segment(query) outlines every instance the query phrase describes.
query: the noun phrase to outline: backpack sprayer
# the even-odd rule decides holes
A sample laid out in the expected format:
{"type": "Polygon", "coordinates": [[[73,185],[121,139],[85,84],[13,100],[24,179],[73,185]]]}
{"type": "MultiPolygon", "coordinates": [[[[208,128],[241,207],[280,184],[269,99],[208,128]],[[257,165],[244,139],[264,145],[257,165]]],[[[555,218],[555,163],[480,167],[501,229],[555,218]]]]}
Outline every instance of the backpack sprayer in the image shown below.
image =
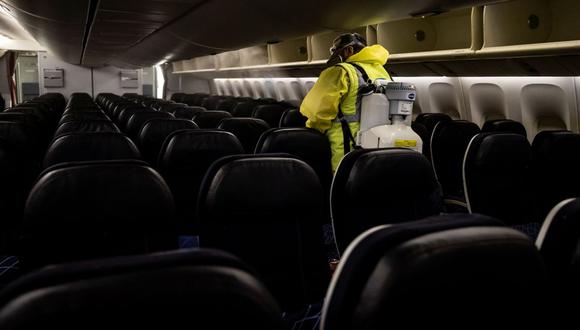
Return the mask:
{"type": "Polygon", "coordinates": [[[362,96],[361,103],[361,110],[360,129],[356,137],[356,144],[364,148],[406,147],[422,153],[423,140],[406,124],[405,119],[412,114],[413,104],[416,99],[416,92],[414,84],[399,82],[394,82],[383,79],[377,79],[373,83],[368,85],[368,91],[362,96]]]}

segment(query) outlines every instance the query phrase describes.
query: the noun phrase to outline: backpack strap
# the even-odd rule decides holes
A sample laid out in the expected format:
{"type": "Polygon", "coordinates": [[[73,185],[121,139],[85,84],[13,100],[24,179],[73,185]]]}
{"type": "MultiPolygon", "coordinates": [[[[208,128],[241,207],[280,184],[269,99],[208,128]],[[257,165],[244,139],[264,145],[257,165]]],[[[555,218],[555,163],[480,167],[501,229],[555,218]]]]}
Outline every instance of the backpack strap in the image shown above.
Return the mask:
{"type": "MultiPolygon", "coordinates": [[[[353,116],[348,116],[353,118],[347,118],[342,111],[339,103],[337,118],[340,121],[343,134],[343,139],[344,155],[351,151],[351,142],[354,149],[361,149],[361,147],[357,145],[349,125],[349,121],[351,122],[355,121],[360,121],[360,114],[353,116]]],[[[357,64],[350,62],[344,62],[340,64],[348,64],[354,67],[361,75],[364,81],[368,84],[369,82],[369,78],[367,73],[362,67],[357,64]]],[[[360,90],[362,86],[359,86],[359,90],[360,90]]]]}

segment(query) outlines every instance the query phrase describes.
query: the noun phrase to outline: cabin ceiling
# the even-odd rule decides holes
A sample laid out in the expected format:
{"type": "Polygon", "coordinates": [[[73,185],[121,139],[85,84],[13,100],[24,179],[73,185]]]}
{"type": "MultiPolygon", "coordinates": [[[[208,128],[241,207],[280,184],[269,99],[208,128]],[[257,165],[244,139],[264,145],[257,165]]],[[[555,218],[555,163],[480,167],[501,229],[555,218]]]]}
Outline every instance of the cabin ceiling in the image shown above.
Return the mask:
{"type": "Polygon", "coordinates": [[[329,30],[345,30],[372,24],[411,17],[422,13],[439,12],[503,1],[493,0],[298,0],[287,1],[273,0],[255,0],[249,1],[229,0],[51,0],[1,0],[0,4],[4,5],[29,33],[42,45],[67,62],[92,67],[111,65],[127,68],[135,68],[149,66],[162,61],[174,61],[302,36],[329,30]]]}

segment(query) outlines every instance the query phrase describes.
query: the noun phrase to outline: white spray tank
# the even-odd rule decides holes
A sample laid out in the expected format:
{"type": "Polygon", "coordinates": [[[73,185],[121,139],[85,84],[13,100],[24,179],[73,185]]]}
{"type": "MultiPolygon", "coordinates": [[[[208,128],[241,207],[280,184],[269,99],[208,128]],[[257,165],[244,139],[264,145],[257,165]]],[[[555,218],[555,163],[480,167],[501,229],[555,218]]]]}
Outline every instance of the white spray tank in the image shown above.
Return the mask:
{"type": "Polygon", "coordinates": [[[361,110],[360,129],[356,138],[356,144],[364,148],[406,147],[422,153],[422,146],[423,142],[419,136],[412,129],[406,122],[406,118],[412,115],[413,104],[416,98],[416,92],[414,84],[399,82],[393,82],[382,79],[377,79],[373,84],[375,87],[373,92],[362,97],[361,104],[361,110]]]}

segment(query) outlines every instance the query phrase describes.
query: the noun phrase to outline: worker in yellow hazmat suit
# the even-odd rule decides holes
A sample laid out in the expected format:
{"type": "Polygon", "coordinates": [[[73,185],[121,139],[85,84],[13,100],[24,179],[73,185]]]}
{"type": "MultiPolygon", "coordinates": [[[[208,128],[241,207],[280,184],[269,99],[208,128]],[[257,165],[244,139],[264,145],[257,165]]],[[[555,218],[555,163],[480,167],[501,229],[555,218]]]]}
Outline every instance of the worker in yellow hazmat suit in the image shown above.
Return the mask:
{"type": "Polygon", "coordinates": [[[360,107],[361,93],[358,88],[364,87],[369,82],[379,78],[390,79],[384,67],[389,55],[387,50],[379,45],[367,46],[364,37],[357,33],[347,33],[336,38],[331,49],[331,56],[328,62],[329,67],[322,72],[317,82],[306,96],[301,105],[300,112],[308,118],[306,126],[317,130],[325,134],[329,138],[332,154],[332,167],[335,172],[342,157],[354,147],[353,143],[360,126],[360,107]]]}

